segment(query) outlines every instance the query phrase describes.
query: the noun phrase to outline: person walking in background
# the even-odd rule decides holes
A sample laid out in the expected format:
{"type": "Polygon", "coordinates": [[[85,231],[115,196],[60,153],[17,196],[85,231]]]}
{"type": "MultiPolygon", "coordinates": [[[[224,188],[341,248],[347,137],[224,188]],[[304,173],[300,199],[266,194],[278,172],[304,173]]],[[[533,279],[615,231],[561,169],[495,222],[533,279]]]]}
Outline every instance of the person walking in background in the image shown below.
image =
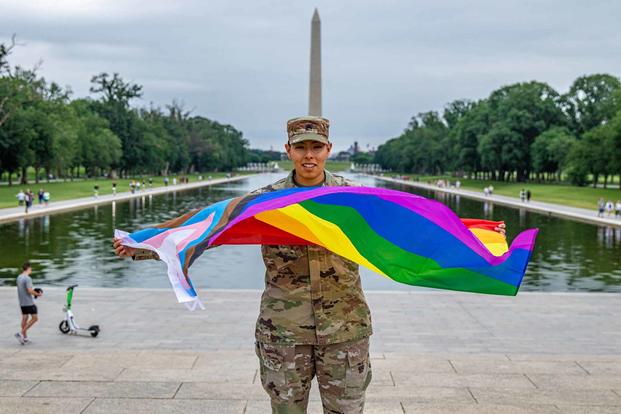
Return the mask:
{"type": "Polygon", "coordinates": [[[40,206],[41,208],[43,205],[43,199],[44,191],[41,187],[38,193],[38,203],[40,206]]]}
{"type": "Polygon", "coordinates": [[[617,200],[615,207],[615,218],[621,217],[621,200],[617,200]]]}
{"type": "Polygon", "coordinates": [[[521,202],[524,202],[526,197],[526,194],[524,189],[521,189],[519,193],[519,195],[521,202]]]}
{"type": "Polygon", "coordinates": [[[31,190],[29,189],[28,189],[25,194],[25,213],[28,213],[30,208],[32,205],[34,196],[31,190]]]}
{"type": "Polygon", "coordinates": [[[25,262],[22,266],[22,273],[17,277],[16,282],[19,303],[22,315],[21,322],[21,331],[15,334],[16,339],[23,345],[30,342],[27,332],[38,320],[38,309],[34,302],[33,297],[37,297],[42,295],[41,291],[36,291],[33,287],[32,280],[30,276],[32,271],[31,266],[29,262],[25,262]]]}
{"type": "Polygon", "coordinates": [[[112,193],[114,197],[116,194],[116,190],[117,184],[118,183],[114,182],[112,184],[112,193]]]}
{"type": "Polygon", "coordinates": [[[608,217],[611,217],[614,210],[614,206],[612,201],[610,199],[606,204],[606,211],[608,215],[608,217]]]}
{"type": "Polygon", "coordinates": [[[16,196],[18,201],[18,206],[23,206],[24,204],[25,199],[26,195],[23,190],[20,189],[16,196]]]}
{"type": "Polygon", "coordinates": [[[598,211],[597,216],[599,217],[603,217],[605,208],[605,203],[603,198],[600,198],[598,201],[598,211]]]}
{"type": "Polygon", "coordinates": [[[50,199],[51,195],[49,191],[45,191],[43,195],[43,199],[45,207],[47,207],[49,204],[50,199]]]}
{"type": "Polygon", "coordinates": [[[165,178],[164,176],[164,185],[167,186],[168,186],[169,180],[170,179],[166,176],[165,178]]]}
{"type": "Polygon", "coordinates": [[[148,180],[149,189],[152,189],[153,185],[151,184],[153,184],[153,180],[150,176],[148,180]]]}
{"type": "Polygon", "coordinates": [[[532,194],[529,188],[527,191],[526,189],[526,201],[529,202],[530,202],[532,194]]]}
{"type": "Polygon", "coordinates": [[[98,198],[99,192],[99,187],[98,185],[94,185],[93,193],[94,197],[94,198],[98,198]]]}

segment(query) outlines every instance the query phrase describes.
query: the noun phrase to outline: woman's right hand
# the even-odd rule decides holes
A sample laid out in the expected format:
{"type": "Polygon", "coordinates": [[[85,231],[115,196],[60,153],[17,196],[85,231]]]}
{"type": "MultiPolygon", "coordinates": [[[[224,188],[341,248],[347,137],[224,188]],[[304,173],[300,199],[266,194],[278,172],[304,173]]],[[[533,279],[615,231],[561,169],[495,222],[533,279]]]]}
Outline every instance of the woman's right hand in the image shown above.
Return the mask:
{"type": "Polygon", "coordinates": [[[121,245],[121,239],[115,238],[113,238],[113,247],[116,255],[121,258],[126,257],[133,257],[137,249],[126,246],[121,245]]]}

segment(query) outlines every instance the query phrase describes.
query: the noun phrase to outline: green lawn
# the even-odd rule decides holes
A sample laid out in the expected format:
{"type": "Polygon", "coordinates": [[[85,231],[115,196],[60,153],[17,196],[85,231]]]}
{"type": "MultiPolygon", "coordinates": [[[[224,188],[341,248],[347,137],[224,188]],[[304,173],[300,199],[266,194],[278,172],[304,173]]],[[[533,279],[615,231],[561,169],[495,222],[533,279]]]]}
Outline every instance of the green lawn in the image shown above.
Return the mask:
{"type": "MultiPolygon", "coordinates": [[[[488,180],[482,180],[460,179],[462,188],[479,191],[482,192],[484,187],[491,185],[494,187],[494,194],[519,198],[519,193],[522,188],[530,190],[532,194],[532,200],[552,203],[595,210],[597,207],[597,202],[600,197],[606,201],[611,200],[614,202],[621,199],[621,191],[618,187],[605,189],[601,188],[585,187],[579,187],[566,184],[515,183],[513,182],[508,183],[488,180]]],[[[439,179],[449,180],[453,185],[457,178],[448,176],[420,176],[419,181],[425,182],[430,181],[434,183],[439,179]]],[[[415,175],[409,175],[412,179],[415,175]]]]}
{"type": "MultiPolygon", "coordinates": [[[[34,204],[38,204],[37,193],[41,187],[50,192],[51,199],[50,203],[65,200],[93,196],[94,185],[99,185],[99,195],[106,195],[112,194],[112,182],[117,182],[117,193],[125,192],[130,190],[129,184],[131,180],[127,179],[110,180],[108,179],[91,179],[89,180],[82,180],[46,183],[45,181],[35,184],[34,181],[27,185],[0,185],[0,208],[17,207],[17,200],[16,195],[20,189],[24,190],[31,189],[35,196],[34,204]]],[[[214,178],[224,177],[227,174],[224,172],[214,172],[210,173],[201,173],[205,180],[210,175],[214,178]]],[[[163,177],[153,177],[153,188],[164,186],[163,177]]],[[[190,183],[197,182],[199,174],[188,175],[190,183]]],[[[169,178],[170,185],[174,176],[170,175],[169,178]]],[[[148,179],[146,176],[144,179],[148,187],[148,179]]]]}

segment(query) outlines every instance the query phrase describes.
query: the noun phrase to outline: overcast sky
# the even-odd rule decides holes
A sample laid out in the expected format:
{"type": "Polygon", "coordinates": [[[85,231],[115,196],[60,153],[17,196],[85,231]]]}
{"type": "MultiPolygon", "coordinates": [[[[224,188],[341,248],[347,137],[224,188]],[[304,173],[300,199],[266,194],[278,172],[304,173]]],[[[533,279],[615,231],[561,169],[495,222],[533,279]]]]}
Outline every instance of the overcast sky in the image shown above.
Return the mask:
{"type": "Polygon", "coordinates": [[[402,132],[412,115],[426,110],[441,110],[447,102],[461,98],[477,99],[488,96],[493,89],[518,81],[541,80],[564,93],[575,78],[583,74],[607,72],[618,76],[621,72],[621,1],[508,1],[416,1],[410,0],[352,1],[146,0],[0,0],[0,41],[7,41],[14,32],[21,44],[11,57],[12,63],[30,67],[42,60],[41,75],[72,88],[76,97],[87,96],[91,76],[100,72],[119,72],[123,78],[144,85],[144,97],[133,105],[164,105],[177,98],[195,113],[240,128],[253,147],[280,149],[285,141],[285,120],[307,113],[310,42],[310,23],[314,7],[318,7],[322,23],[323,115],[331,120],[331,137],[337,150],[345,149],[356,139],[362,147],[378,145],[402,132]]]}

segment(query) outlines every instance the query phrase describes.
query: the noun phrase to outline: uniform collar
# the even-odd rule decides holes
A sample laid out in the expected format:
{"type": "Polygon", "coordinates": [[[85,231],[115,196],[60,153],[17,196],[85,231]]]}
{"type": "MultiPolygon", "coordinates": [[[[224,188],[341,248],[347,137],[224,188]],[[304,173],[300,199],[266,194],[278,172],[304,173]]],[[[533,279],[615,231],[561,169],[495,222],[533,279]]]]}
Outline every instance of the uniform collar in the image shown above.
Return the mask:
{"type": "MultiPolygon", "coordinates": [[[[324,169],[324,179],[320,186],[330,186],[334,185],[335,181],[333,174],[328,171],[329,170],[324,169]]],[[[299,184],[295,180],[295,170],[292,170],[289,174],[286,179],[286,187],[306,187],[299,184]]]]}

